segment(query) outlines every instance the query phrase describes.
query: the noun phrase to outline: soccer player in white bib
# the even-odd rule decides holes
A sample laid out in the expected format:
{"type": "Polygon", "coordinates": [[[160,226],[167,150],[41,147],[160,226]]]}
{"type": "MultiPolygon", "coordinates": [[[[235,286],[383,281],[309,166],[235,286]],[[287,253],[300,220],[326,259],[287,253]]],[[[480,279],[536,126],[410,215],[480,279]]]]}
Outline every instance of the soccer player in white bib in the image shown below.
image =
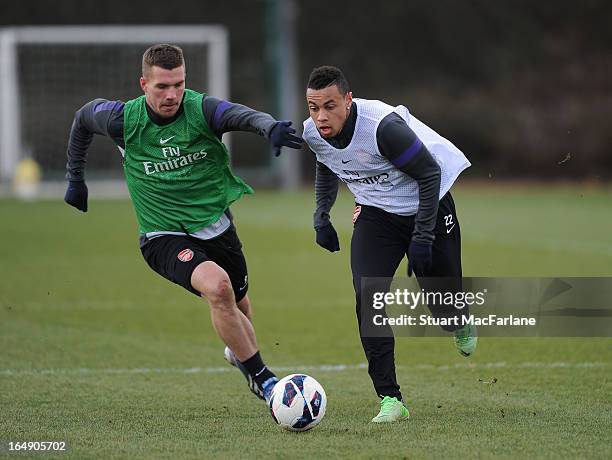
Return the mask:
{"type": "MultiPolygon", "coordinates": [[[[457,147],[413,116],[404,105],[395,107],[379,101],[353,98],[347,80],[340,69],[330,66],[314,68],[309,78],[306,94],[310,117],[304,121],[303,138],[316,156],[315,207],[314,222],[317,244],[332,252],[340,250],[338,237],[330,219],[330,211],[336,199],[339,179],[346,184],[355,197],[354,228],[351,243],[351,266],[361,340],[368,363],[368,371],[381,402],[380,412],[372,421],[376,423],[394,422],[408,419],[409,415],[396,380],[394,356],[394,340],[392,332],[383,337],[368,337],[362,330],[363,313],[372,310],[365,302],[372,297],[362,292],[362,280],[367,277],[392,278],[405,255],[409,257],[408,275],[415,274],[423,286],[424,278],[439,277],[450,280],[448,289],[460,289],[462,276],[460,230],[450,189],[462,171],[471,164],[457,147]]],[[[470,356],[476,349],[477,340],[475,327],[461,324],[442,328],[453,333],[456,347],[463,356],[470,356]]],[[[434,315],[458,315],[458,310],[436,311],[430,306],[434,315]]]]}

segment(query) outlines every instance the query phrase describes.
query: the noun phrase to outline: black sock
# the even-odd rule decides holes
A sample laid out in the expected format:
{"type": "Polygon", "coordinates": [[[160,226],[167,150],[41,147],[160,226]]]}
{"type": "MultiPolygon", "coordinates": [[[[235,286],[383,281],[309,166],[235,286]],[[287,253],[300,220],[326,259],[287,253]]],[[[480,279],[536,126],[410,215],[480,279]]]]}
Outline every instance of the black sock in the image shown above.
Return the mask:
{"type": "Polygon", "coordinates": [[[265,381],[272,377],[275,377],[275,374],[271,372],[263,362],[258,350],[254,355],[243,362],[242,363],[249,373],[249,374],[257,384],[261,387],[265,381]]]}

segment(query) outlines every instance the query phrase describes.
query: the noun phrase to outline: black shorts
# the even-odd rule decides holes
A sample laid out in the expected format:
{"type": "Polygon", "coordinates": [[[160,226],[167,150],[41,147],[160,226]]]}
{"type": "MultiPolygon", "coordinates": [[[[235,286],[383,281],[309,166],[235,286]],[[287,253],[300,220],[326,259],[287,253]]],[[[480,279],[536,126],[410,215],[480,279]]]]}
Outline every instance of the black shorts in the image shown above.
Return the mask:
{"type": "MultiPolygon", "coordinates": [[[[354,214],[354,228],[351,244],[351,265],[356,296],[356,313],[361,324],[361,316],[362,278],[392,278],[404,257],[408,256],[414,225],[415,216],[402,216],[390,213],[375,207],[358,205],[354,214]]],[[[449,191],[440,201],[434,233],[435,237],[432,247],[432,265],[423,278],[419,277],[421,288],[434,290],[432,283],[444,287],[445,291],[455,292],[462,288],[461,241],[460,228],[453,199],[449,191]],[[440,281],[432,279],[440,277],[440,281]]],[[[372,298],[368,294],[365,298],[372,298]]]]}
{"type": "Polygon", "coordinates": [[[159,236],[148,240],[141,247],[142,255],[150,267],[156,272],[165,278],[183,287],[198,296],[201,294],[191,286],[191,276],[196,267],[204,261],[213,261],[226,271],[230,279],[237,303],[245,296],[248,290],[248,277],[246,261],[242,249],[242,245],[239,239],[234,225],[232,224],[229,229],[219,236],[209,240],[202,240],[186,235],[169,235],[159,236]]]}
{"type": "MultiPolygon", "coordinates": [[[[414,227],[414,216],[402,216],[390,213],[375,207],[357,205],[354,215],[354,228],[351,247],[352,265],[353,273],[359,277],[392,277],[401,261],[408,253],[414,227]]],[[[435,237],[432,248],[433,262],[431,269],[425,275],[429,277],[462,277],[461,260],[461,242],[460,229],[452,196],[449,192],[440,200],[434,233],[435,237]]]]}

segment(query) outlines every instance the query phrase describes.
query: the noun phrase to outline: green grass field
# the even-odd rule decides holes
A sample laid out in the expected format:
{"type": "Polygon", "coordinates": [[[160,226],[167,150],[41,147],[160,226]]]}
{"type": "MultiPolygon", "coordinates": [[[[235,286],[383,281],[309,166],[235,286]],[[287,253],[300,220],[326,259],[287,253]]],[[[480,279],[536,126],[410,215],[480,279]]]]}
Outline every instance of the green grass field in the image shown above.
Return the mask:
{"type": "MultiPolygon", "coordinates": [[[[348,255],[352,210],[350,195],[342,194],[332,216],[340,234],[342,251],[333,255],[315,246],[311,225],[312,193],[259,192],[233,207],[250,269],[251,296],[260,347],[267,362],[281,374],[304,371],[319,379],[328,393],[327,417],[315,430],[299,434],[281,431],[273,422],[263,404],[249,393],[241,375],[222,360],[222,345],[212,330],[206,304],[150,271],[138,252],[135,218],[129,201],[90,199],[90,212],[82,215],[58,200],[26,203],[0,199],[0,439],[5,449],[8,441],[66,440],[70,458],[304,458],[522,457],[612,458],[612,338],[481,339],[477,354],[468,361],[458,355],[449,338],[398,338],[397,345],[398,378],[412,415],[408,423],[377,427],[369,423],[379,406],[369,380],[356,330],[348,255]],[[479,381],[495,378],[498,382],[490,385],[479,381]]],[[[458,187],[454,194],[462,227],[464,272],[468,276],[612,276],[612,189],[577,187],[458,187]]]]}

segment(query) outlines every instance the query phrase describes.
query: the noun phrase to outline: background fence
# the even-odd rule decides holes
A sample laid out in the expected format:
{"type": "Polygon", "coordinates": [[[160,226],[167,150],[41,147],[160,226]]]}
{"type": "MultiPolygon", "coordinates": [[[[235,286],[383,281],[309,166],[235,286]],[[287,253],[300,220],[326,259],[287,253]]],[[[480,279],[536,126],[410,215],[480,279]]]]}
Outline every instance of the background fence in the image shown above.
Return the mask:
{"type": "MultiPolygon", "coordinates": [[[[612,5],[602,0],[584,2],[556,1],[530,2],[525,0],[490,2],[484,0],[428,2],[424,0],[382,2],[375,7],[363,0],[347,2],[295,1],[289,17],[277,14],[279,0],[239,0],[224,2],[184,0],[172,12],[172,24],[221,24],[228,30],[230,42],[229,97],[233,100],[280,116],[283,101],[279,101],[279,74],[295,71],[296,123],[308,116],[302,90],[312,67],[329,63],[343,68],[357,97],[381,99],[391,104],[403,104],[463,149],[474,164],[464,177],[491,180],[512,178],[553,180],[557,179],[610,180],[612,168],[612,132],[606,128],[612,113],[612,29],[608,26],[612,5]],[[292,23],[296,50],[278,54],[279,30],[292,23]]],[[[23,86],[37,87],[39,79],[58,71],[65,84],[50,94],[35,90],[21,100],[25,143],[39,132],[39,140],[29,144],[32,151],[46,151],[43,172],[46,178],[56,178],[65,163],[65,148],[70,120],[39,112],[38,108],[59,103],[76,108],[93,97],[129,98],[137,83],[140,50],[126,48],[118,53],[97,45],[86,51],[90,59],[101,61],[99,68],[81,68],[77,54],[71,59],[75,66],[54,67],[47,58],[74,52],[64,47],[24,49],[24,60],[19,62],[23,86]],[[134,86],[120,86],[110,94],[99,94],[98,80],[130,80],[134,86]]],[[[167,19],[159,2],[109,0],[103,5],[66,0],[50,8],[44,1],[25,1],[3,6],[0,26],[48,24],[152,24],[167,19]]],[[[278,183],[266,141],[248,134],[236,134],[232,140],[234,166],[239,170],[250,170],[265,183],[278,183]]],[[[313,178],[313,160],[306,147],[299,160],[302,182],[313,178]]],[[[204,91],[209,89],[200,72],[189,71],[189,87],[204,91]]],[[[96,152],[90,156],[91,169],[106,168],[110,155],[96,152]]],[[[190,69],[197,69],[198,52],[186,49],[190,69]]],[[[114,148],[107,141],[102,148],[114,148]]]]}

